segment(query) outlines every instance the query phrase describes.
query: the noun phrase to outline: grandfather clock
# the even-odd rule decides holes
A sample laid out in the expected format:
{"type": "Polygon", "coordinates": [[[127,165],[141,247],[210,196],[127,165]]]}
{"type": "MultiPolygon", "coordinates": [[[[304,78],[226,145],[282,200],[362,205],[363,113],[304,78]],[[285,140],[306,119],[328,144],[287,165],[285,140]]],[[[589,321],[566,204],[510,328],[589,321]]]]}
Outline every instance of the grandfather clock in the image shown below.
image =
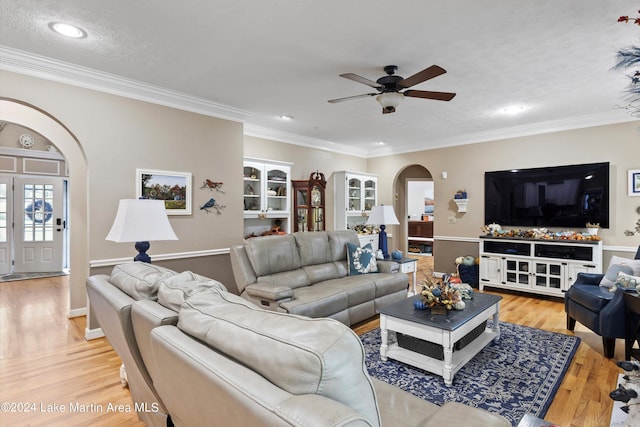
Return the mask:
{"type": "Polygon", "coordinates": [[[316,171],[310,175],[309,180],[292,180],[292,184],[294,196],[293,212],[294,216],[294,232],[301,231],[325,231],[325,193],[326,181],[323,173],[316,171]]]}

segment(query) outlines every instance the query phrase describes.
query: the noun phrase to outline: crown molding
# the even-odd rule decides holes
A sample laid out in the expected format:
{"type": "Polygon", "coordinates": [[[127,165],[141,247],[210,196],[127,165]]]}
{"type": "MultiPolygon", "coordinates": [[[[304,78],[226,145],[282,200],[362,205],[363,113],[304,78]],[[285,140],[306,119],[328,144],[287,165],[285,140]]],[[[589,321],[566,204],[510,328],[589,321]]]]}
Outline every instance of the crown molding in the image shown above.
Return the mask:
{"type": "Polygon", "coordinates": [[[284,132],[274,129],[247,124],[246,120],[251,116],[251,112],[215,103],[205,99],[117,76],[0,45],[0,70],[8,71],[80,87],[218,118],[243,123],[246,135],[363,158],[373,158],[406,153],[513,138],[626,122],[638,120],[622,110],[613,110],[609,113],[576,117],[549,121],[528,125],[467,134],[453,137],[430,140],[424,144],[406,144],[402,146],[391,147],[387,146],[370,149],[359,149],[345,144],[284,132]]]}
{"type": "Polygon", "coordinates": [[[606,125],[634,121],[638,121],[638,117],[634,117],[620,110],[613,110],[609,113],[588,115],[536,123],[528,125],[497,129],[489,131],[479,132],[447,138],[428,140],[428,146],[407,145],[392,149],[385,147],[369,151],[367,158],[373,158],[396,154],[408,153],[433,149],[472,144],[537,135],[548,133],[579,129],[606,125]]]}
{"type": "Polygon", "coordinates": [[[262,138],[316,149],[359,157],[363,158],[367,158],[367,151],[342,144],[320,139],[306,137],[295,134],[288,133],[268,128],[248,124],[244,124],[244,134],[250,136],[262,138]]]}
{"type": "Polygon", "coordinates": [[[209,101],[205,99],[155,86],[87,68],[41,56],[0,45],[0,69],[39,78],[138,100],[236,122],[243,122],[253,113],[209,101]]]}

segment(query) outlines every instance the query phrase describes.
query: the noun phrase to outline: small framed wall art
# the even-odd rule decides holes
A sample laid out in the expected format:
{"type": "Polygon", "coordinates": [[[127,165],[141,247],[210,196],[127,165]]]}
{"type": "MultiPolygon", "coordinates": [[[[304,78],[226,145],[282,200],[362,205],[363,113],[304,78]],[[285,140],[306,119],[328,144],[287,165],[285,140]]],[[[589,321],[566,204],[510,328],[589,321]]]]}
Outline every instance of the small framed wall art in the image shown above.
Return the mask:
{"type": "Polygon", "coordinates": [[[136,169],[136,198],[163,200],[168,215],[190,215],[192,212],[192,173],[144,169],[136,169]]]}
{"type": "Polygon", "coordinates": [[[628,196],[640,196],[640,169],[635,170],[628,170],[628,196]]]}

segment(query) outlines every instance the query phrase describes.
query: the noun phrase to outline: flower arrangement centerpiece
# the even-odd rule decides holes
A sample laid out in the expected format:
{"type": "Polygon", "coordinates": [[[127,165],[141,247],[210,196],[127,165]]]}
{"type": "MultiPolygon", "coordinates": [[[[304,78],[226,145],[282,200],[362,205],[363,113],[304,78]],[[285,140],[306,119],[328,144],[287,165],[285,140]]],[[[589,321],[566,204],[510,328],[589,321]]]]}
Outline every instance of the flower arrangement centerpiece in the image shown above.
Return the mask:
{"type": "Polygon", "coordinates": [[[448,310],[464,310],[465,304],[459,291],[452,286],[447,280],[427,280],[422,283],[422,289],[420,293],[420,298],[414,299],[414,308],[421,309],[431,308],[432,313],[440,312],[444,313],[448,310]]]}

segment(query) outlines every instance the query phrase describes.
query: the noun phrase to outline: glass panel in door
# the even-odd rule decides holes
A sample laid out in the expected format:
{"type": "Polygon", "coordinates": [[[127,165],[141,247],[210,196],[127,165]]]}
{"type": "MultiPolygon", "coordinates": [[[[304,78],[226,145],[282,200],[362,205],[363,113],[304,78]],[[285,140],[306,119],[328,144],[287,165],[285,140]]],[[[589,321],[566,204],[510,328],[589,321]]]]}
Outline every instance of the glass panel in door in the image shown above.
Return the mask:
{"type": "Polygon", "coordinates": [[[15,272],[56,272],[62,270],[63,256],[63,232],[64,227],[62,202],[63,198],[62,179],[58,178],[14,178],[16,197],[15,210],[16,228],[15,232],[16,238],[14,243],[15,249],[15,272]]]}
{"type": "Polygon", "coordinates": [[[11,182],[11,178],[6,178],[2,177],[0,180],[0,274],[12,273],[12,267],[11,263],[12,259],[11,241],[12,237],[12,231],[10,226],[11,222],[11,210],[10,208],[12,199],[11,182]]]}

